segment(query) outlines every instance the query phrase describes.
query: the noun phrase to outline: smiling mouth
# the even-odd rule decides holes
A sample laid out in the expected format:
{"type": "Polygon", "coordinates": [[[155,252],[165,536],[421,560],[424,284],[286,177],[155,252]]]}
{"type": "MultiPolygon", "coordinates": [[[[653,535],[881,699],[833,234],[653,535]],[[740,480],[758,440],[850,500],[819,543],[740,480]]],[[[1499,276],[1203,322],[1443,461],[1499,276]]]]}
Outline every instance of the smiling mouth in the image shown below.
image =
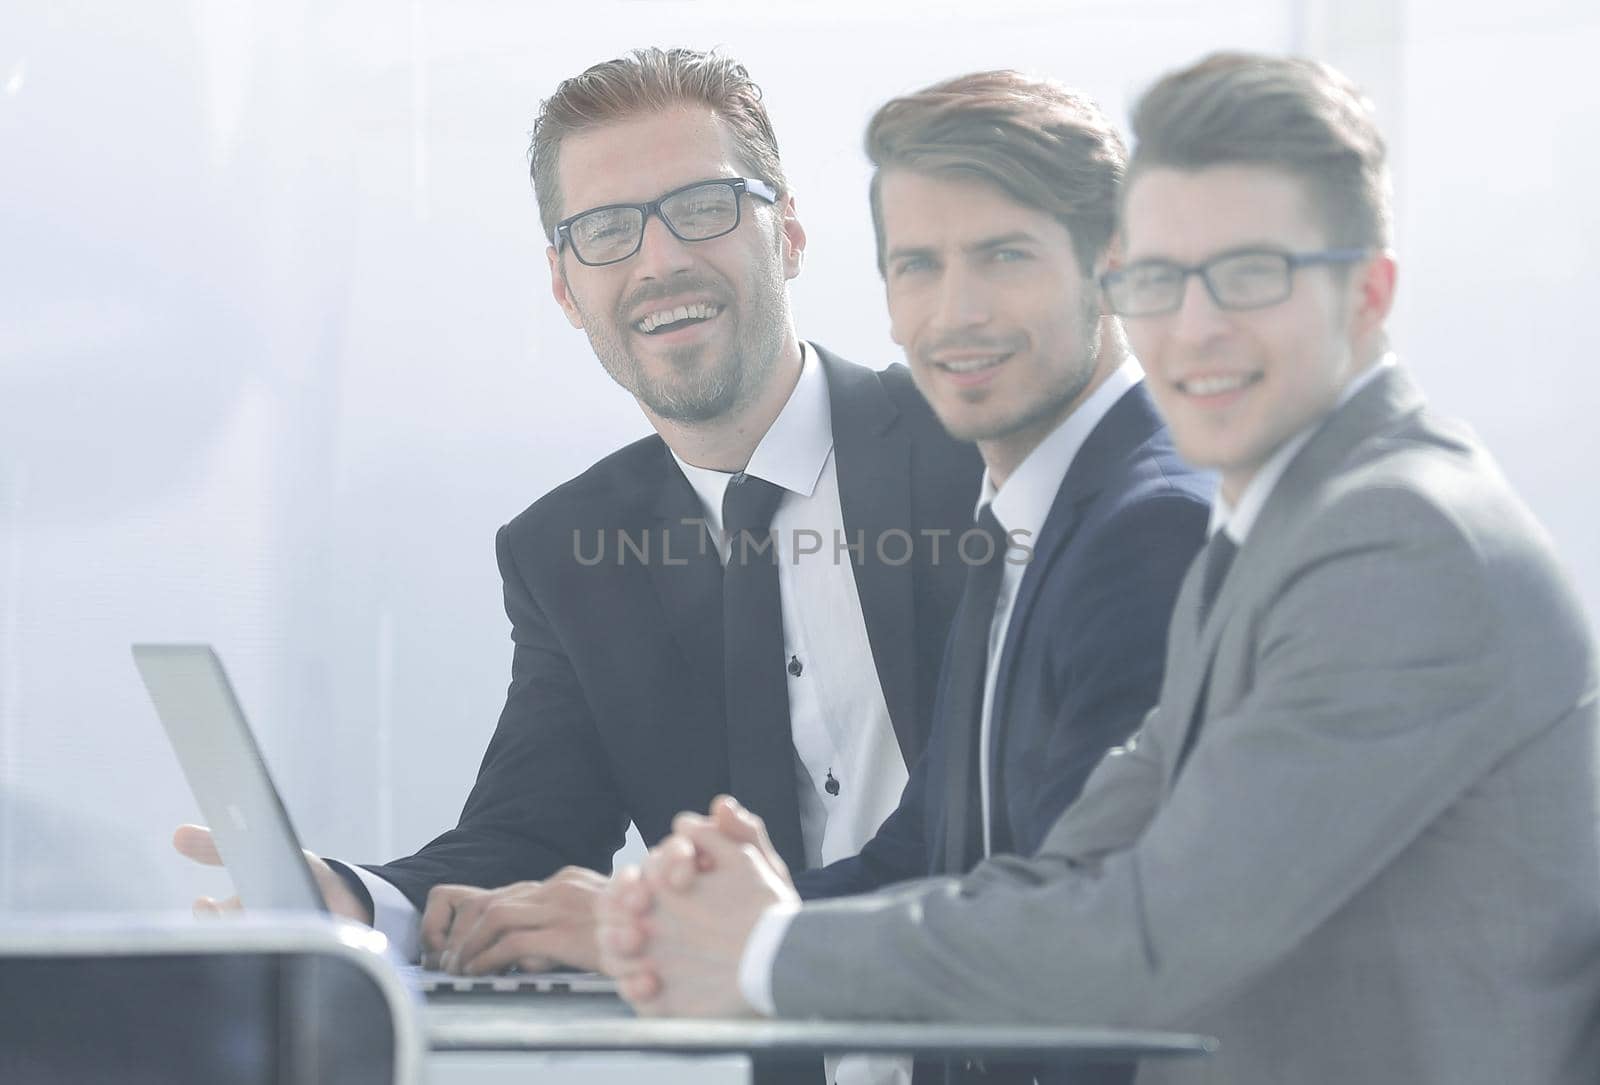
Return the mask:
{"type": "Polygon", "coordinates": [[[1214,397],[1238,391],[1260,382],[1265,374],[1258,372],[1197,376],[1179,380],[1175,382],[1177,389],[1187,395],[1198,397],[1214,397]]]}
{"type": "Polygon", "coordinates": [[[933,361],[934,366],[944,372],[964,376],[982,372],[993,368],[1001,364],[1011,357],[1013,352],[1006,352],[998,354],[944,361],[933,361]]]}
{"type": "Polygon", "coordinates": [[[724,310],[722,305],[714,303],[696,303],[651,311],[632,323],[633,328],[642,334],[652,335],[679,330],[714,319],[724,310]]]}

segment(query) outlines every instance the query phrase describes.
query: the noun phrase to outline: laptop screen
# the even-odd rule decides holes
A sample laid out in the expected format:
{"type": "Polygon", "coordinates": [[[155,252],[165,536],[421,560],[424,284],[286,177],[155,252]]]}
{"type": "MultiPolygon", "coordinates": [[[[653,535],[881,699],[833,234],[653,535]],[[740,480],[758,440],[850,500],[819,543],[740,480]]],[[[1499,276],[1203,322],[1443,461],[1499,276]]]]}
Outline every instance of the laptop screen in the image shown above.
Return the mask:
{"type": "Polygon", "coordinates": [[[132,648],[136,665],[244,905],[254,910],[327,911],[286,811],[216,653],[208,645],[136,645],[132,648]]]}

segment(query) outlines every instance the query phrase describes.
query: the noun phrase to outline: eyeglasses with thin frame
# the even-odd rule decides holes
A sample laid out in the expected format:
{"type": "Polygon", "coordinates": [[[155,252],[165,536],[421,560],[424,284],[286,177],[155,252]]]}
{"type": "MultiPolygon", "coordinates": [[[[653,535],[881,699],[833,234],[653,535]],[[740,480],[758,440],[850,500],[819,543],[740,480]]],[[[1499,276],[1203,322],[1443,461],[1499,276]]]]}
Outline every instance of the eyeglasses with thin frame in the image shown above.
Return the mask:
{"type": "Polygon", "coordinates": [[[1194,266],[1159,259],[1145,260],[1104,273],[1099,281],[1110,308],[1121,317],[1142,317],[1168,314],[1181,308],[1188,278],[1197,274],[1218,309],[1239,311],[1263,308],[1285,301],[1293,291],[1293,272],[1302,267],[1356,263],[1370,256],[1370,250],[1359,248],[1340,248],[1296,253],[1264,248],[1229,251],[1194,266]]]}
{"type": "Polygon", "coordinates": [[[779,194],[773,186],[761,179],[734,177],[695,182],[666,193],[655,200],[636,204],[611,204],[585,210],[556,224],[551,243],[559,250],[564,239],[578,260],[587,266],[605,266],[631,258],[642,246],[645,224],[654,213],[674,236],[685,242],[707,241],[733,232],[741,223],[741,192],[775,204],[779,194]]]}

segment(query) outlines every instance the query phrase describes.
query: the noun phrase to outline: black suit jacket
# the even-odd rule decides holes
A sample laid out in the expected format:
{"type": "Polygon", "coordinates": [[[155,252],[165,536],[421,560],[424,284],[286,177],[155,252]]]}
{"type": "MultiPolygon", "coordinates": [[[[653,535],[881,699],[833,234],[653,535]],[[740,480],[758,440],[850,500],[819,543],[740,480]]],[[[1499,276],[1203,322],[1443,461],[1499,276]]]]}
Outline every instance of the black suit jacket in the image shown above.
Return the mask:
{"type": "MultiPolygon", "coordinates": [[[[1088,436],[1063,479],[1019,587],[997,673],[990,738],[993,850],[1029,855],[1077,794],[1105,751],[1127,739],[1158,699],[1168,623],[1182,578],[1204,540],[1214,480],[1183,465],[1144,387],[1126,391],[1088,436]]],[[[973,736],[978,721],[950,719],[941,701],[929,747],[913,770],[899,806],[859,855],[796,876],[797,888],[807,899],[863,893],[893,882],[944,872],[947,834],[954,829],[972,838],[981,831],[976,812],[965,826],[952,827],[947,816],[951,735],[973,736]]],[[[976,765],[962,753],[969,810],[978,810],[976,765]]]]}
{"type": "MultiPolygon", "coordinates": [[[[409,857],[369,869],[396,885],[421,909],[431,886],[444,882],[491,886],[548,876],[568,863],[607,872],[631,819],[649,844],[665,835],[676,812],[704,809],[716,794],[730,790],[729,731],[723,708],[721,567],[695,494],[658,435],[622,448],[539,500],[499,531],[496,547],[515,650],[507,701],[458,824],[409,857]]],[[[930,532],[966,530],[982,467],[974,449],[947,437],[901,365],[877,373],[818,349],[830,392],[836,470],[846,534],[865,542],[854,570],[874,661],[903,755],[914,765],[926,742],[944,641],[965,572],[945,538],[936,564],[930,532]],[[918,544],[905,562],[905,536],[918,544]]],[[[779,844],[799,869],[798,804],[792,787],[736,797],[779,829],[779,844]]]]}

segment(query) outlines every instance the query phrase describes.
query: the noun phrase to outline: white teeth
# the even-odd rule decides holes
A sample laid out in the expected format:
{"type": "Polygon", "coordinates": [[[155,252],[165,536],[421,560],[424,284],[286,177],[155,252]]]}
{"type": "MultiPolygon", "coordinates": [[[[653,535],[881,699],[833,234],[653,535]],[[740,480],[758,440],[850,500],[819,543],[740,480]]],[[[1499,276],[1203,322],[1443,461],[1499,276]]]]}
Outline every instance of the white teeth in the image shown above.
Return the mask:
{"type": "Polygon", "coordinates": [[[721,313],[721,306],[709,303],[696,303],[649,313],[635,322],[635,327],[642,332],[649,333],[664,325],[688,319],[709,319],[721,313]]]}
{"type": "Polygon", "coordinates": [[[1217,395],[1237,390],[1255,381],[1252,374],[1232,374],[1191,378],[1180,382],[1182,389],[1191,395],[1206,396],[1217,395]]]}
{"type": "Polygon", "coordinates": [[[936,364],[947,371],[959,374],[965,374],[979,371],[997,365],[1007,356],[1002,354],[984,358],[968,359],[957,361],[944,361],[936,364]]]}

